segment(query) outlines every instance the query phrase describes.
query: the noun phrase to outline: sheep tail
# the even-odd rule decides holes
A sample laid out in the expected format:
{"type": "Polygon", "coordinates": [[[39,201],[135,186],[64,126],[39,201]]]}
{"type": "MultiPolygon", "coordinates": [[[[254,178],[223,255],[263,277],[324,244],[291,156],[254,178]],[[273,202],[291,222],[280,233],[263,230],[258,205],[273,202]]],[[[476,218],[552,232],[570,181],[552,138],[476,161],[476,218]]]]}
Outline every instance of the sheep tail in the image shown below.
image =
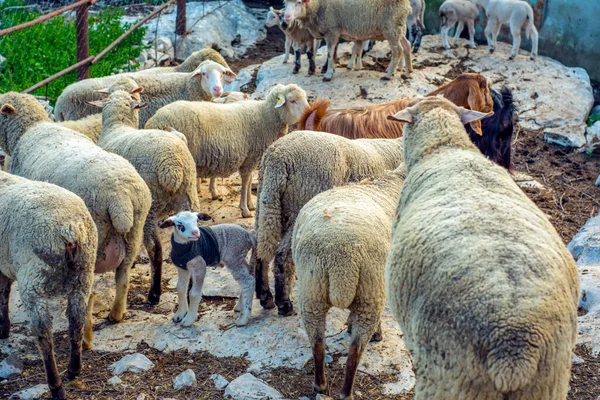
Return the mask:
{"type": "Polygon", "coordinates": [[[317,99],[307,108],[301,117],[298,123],[298,130],[306,130],[321,131],[321,121],[325,116],[326,112],[331,104],[329,100],[325,99],[317,99]]]}
{"type": "Polygon", "coordinates": [[[530,39],[533,31],[535,29],[534,20],[534,15],[532,7],[528,7],[528,14],[527,18],[528,20],[528,24],[526,30],[526,34],[528,39],[530,39]]]}
{"type": "Polygon", "coordinates": [[[531,327],[522,326],[510,328],[502,327],[501,332],[502,337],[501,342],[492,346],[492,350],[488,352],[486,362],[487,371],[497,390],[503,393],[515,392],[532,383],[537,373],[541,355],[541,351],[543,344],[540,337],[531,331],[531,327]]]}
{"type": "Polygon", "coordinates": [[[112,201],[108,208],[108,212],[113,226],[118,233],[123,235],[130,231],[133,226],[133,216],[134,214],[133,205],[130,199],[126,198],[117,198],[112,201]]]}
{"type": "Polygon", "coordinates": [[[161,170],[157,177],[159,185],[166,191],[170,193],[176,192],[181,186],[183,182],[184,178],[183,174],[183,169],[184,165],[180,160],[175,157],[167,157],[161,161],[161,170]]]}
{"type": "Polygon", "coordinates": [[[279,244],[282,238],[282,213],[281,194],[285,187],[284,183],[287,179],[287,173],[284,166],[276,164],[270,164],[262,166],[266,172],[269,168],[269,179],[262,182],[257,208],[256,235],[257,242],[256,254],[258,258],[268,262],[274,258],[279,244]]]}
{"type": "Polygon", "coordinates": [[[347,309],[350,307],[356,296],[356,289],[358,288],[359,280],[359,274],[349,274],[344,270],[340,271],[336,269],[329,270],[329,297],[331,304],[335,307],[347,309]],[[343,284],[339,283],[343,282],[343,284]]]}

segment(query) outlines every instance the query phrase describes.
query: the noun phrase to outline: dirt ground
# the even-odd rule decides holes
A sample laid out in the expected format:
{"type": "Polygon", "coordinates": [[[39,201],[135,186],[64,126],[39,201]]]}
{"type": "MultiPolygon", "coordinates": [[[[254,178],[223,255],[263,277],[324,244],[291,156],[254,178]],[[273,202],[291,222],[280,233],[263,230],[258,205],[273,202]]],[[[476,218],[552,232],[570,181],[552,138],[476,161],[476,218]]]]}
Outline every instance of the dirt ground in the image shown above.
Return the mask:
{"type": "MultiPolygon", "coordinates": [[[[69,399],[135,399],[143,393],[146,399],[174,398],[179,399],[223,399],[223,392],[216,390],[209,377],[216,372],[231,380],[244,373],[250,363],[241,357],[219,358],[203,352],[190,354],[185,351],[162,353],[142,343],[137,349],[155,363],[153,370],[137,375],[127,373],[123,379],[127,384],[116,389],[106,382],[112,375],[107,368],[125,354],[90,351],[84,353],[83,372],[78,380],[66,384],[69,399]],[[176,391],[172,387],[173,378],[188,367],[195,371],[198,387],[176,391]]],[[[547,190],[525,189],[527,195],[547,214],[566,244],[590,216],[597,214],[600,207],[600,193],[594,183],[600,172],[600,156],[587,154],[545,143],[541,132],[519,130],[514,137],[514,170],[529,174],[545,186],[547,190]]],[[[569,400],[596,400],[600,395],[600,357],[593,357],[587,348],[578,345],[575,353],[585,361],[573,366],[569,400]]],[[[312,363],[303,370],[280,368],[271,371],[263,379],[290,399],[302,397],[316,398],[312,391],[312,363]]],[[[205,186],[201,190],[202,202],[219,223],[234,221],[250,224],[252,220],[239,220],[239,211],[235,205],[239,197],[239,179],[228,179],[220,185],[225,197],[223,201],[209,201],[205,186]]],[[[32,339],[28,344],[24,373],[17,379],[0,382],[0,398],[6,398],[17,391],[45,382],[45,374],[39,357],[30,356],[38,353],[32,339]]],[[[267,39],[259,44],[240,60],[229,60],[231,67],[236,71],[248,65],[260,63],[280,54],[283,50],[284,36],[276,27],[268,30],[267,39]]],[[[411,399],[412,395],[385,396],[382,392],[383,383],[388,381],[385,376],[372,376],[359,371],[356,381],[356,399],[411,399]]],[[[173,311],[150,307],[144,300],[147,289],[145,281],[133,279],[128,301],[130,308],[168,315],[173,311]]],[[[339,355],[334,355],[334,361],[327,365],[327,374],[330,381],[331,394],[337,393],[343,382],[343,365],[338,364],[339,355]]],[[[66,333],[55,334],[56,353],[62,377],[66,376],[66,363],[68,356],[66,333]]],[[[235,300],[226,298],[209,298],[201,304],[202,309],[219,306],[232,310],[235,300]]],[[[96,317],[95,331],[108,323],[96,317]]],[[[13,332],[29,329],[23,325],[14,325],[13,332]]],[[[0,359],[7,355],[0,353],[0,359]]]]}

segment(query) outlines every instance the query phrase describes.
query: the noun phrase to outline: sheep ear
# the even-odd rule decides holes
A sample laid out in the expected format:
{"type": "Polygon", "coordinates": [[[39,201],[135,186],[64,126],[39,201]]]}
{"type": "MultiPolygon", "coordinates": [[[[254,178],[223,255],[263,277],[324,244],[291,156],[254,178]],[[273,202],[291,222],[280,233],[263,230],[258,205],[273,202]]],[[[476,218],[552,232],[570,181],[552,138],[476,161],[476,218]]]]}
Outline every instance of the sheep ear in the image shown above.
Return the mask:
{"type": "Polygon", "coordinates": [[[175,225],[174,221],[174,217],[170,217],[164,220],[159,223],[159,227],[162,229],[169,227],[171,227],[175,225]]]}
{"type": "Polygon", "coordinates": [[[284,96],[279,96],[277,100],[277,102],[274,108],[279,108],[283,106],[286,102],[286,100],[284,96]]]}
{"type": "Polygon", "coordinates": [[[190,78],[191,79],[195,79],[201,76],[202,74],[200,69],[199,68],[197,69],[191,73],[190,78]]]}
{"type": "Polygon", "coordinates": [[[392,120],[397,121],[408,123],[410,124],[413,123],[413,117],[409,110],[405,109],[400,111],[394,115],[390,116],[387,117],[388,120],[392,120]]]}
{"type": "Polygon", "coordinates": [[[132,89],[130,92],[130,94],[138,94],[143,92],[145,90],[141,87],[137,87],[139,88],[132,89]]]}
{"type": "Polygon", "coordinates": [[[0,110],[0,112],[4,115],[12,115],[16,113],[16,111],[15,107],[9,104],[4,104],[0,110]]]}
{"type": "Polygon", "coordinates": [[[148,106],[148,104],[147,102],[141,103],[135,102],[130,105],[131,109],[139,109],[144,108],[148,106]]]}
{"type": "Polygon", "coordinates": [[[461,107],[459,107],[459,112],[461,120],[463,125],[470,124],[474,131],[481,136],[482,135],[481,124],[480,120],[494,115],[493,111],[486,113],[484,113],[472,110],[468,110],[461,107]]]}
{"type": "Polygon", "coordinates": [[[109,88],[106,88],[102,89],[95,90],[96,94],[97,93],[108,95],[110,94],[110,92],[109,88]]]}
{"type": "Polygon", "coordinates": [[[87,101],[86,103],[90,105],[97,106],[95,107],[103,108],[106,104],[106,102],[101,100],[97,100],[99,101],[87,101]]]}
{"type": "Polygon", "coordinates": [[[227,68],[224,72],[224,82],[230,84],[237,78],[237,76],[232,70],[228,69],[227,68]]]}
{"type": "Polygon", "coordinates": [[[207,221],[211,220],[212,218],[211,216],[205,213],[201,213],[201,212],[196,214],[198,219],[198,220],[207,221]]]}

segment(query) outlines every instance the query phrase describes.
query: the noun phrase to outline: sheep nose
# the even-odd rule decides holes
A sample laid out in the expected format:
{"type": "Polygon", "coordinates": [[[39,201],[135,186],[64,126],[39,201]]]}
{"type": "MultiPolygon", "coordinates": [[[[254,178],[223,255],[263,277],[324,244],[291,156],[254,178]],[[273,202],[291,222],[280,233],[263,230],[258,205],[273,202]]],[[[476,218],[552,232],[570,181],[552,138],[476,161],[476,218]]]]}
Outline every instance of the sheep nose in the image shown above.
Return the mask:
{"type": "Polygon", "coordinates": [[[289,15],[285,15],[285,21],[288,22],[291,20],[291,16],[289,15]]]}
{"type": "Polygon", "coordinates": [[[220,96],[223,92],[222,88],[220,87],[214,87],[212,90],[214,96],[217,97],[215,96],[220,96]]]}
{"type": "Polygon", "coordinates": [[[200,236],[200,232],[195,230],[196,231],[192,231],[192,235],[194,238],[198,238],[200,236]]]}

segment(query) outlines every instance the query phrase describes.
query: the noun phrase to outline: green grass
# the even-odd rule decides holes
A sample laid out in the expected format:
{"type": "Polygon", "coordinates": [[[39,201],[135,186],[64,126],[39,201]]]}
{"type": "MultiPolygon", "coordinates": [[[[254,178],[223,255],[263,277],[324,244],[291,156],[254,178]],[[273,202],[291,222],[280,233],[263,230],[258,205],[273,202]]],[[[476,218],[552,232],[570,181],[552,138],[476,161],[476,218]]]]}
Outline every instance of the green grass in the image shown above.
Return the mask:
{"type": "MultiPolygon", "coordinates": [[[[66,19],[61,15],[48,21],[0,38],[0,54],[8,60],[0,65],[0,92],[21,91],[76,63],[76,30],[75,21],[66,19]]],[[[127,30],[132,24],[120,24],[125,10],[117,8],[108,8],[96,14],[89,14],[89,55],[96,55],[127,30]]],[[[143,48],[142,41],[146,28],[140,27],[99,61],[90,68],[90,77],[99,77],[109,75],[126,66],[128,61],[137,58],[143,48]]],[[[0,30],[38,18],[40,13],[28,9],[10,10],[3,12],[4,8],[25,5],[22,0],[5,0],[0,6],[0,30]]],[[[65,87],[77,80],[77,72],[74,71],[37,90],[32,94],[45,95],[52,99],[56,99],[65,87]]]]}

